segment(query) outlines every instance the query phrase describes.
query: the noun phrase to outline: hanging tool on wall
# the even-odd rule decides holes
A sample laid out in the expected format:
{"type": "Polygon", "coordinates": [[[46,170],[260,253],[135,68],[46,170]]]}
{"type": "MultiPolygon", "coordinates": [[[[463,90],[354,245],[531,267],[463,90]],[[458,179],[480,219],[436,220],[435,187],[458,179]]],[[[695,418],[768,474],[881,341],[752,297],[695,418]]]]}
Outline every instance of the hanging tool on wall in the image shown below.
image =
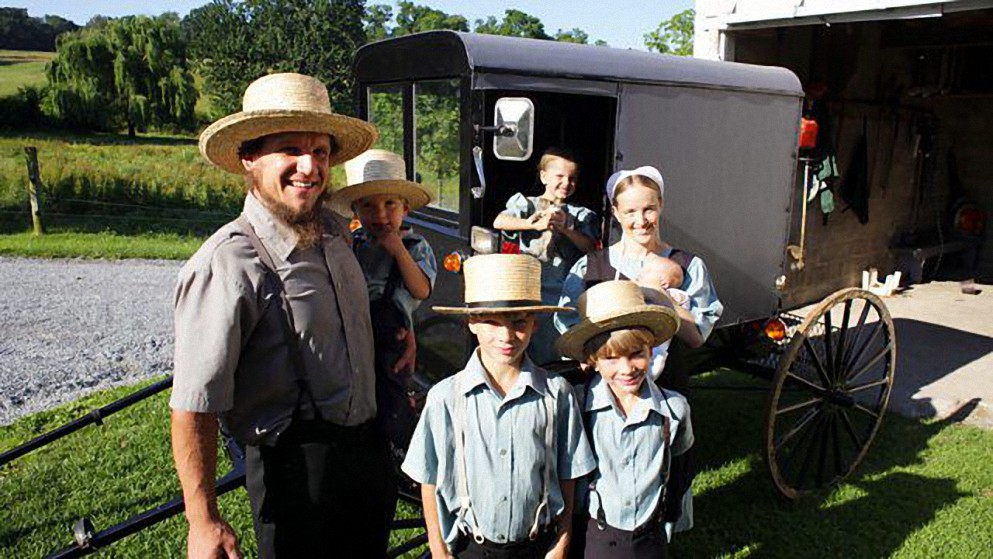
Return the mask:
{"type": "Polygon", "coordinates": [[[862,122],[862,132],[857,142],[844,179],[841,183],[840,194],[847,205],[844,211],[851,209],[858,219],[863,225],[869,222],[869,201],[870,193],[867,130],[867,119],[863,115],[862,122]]]}

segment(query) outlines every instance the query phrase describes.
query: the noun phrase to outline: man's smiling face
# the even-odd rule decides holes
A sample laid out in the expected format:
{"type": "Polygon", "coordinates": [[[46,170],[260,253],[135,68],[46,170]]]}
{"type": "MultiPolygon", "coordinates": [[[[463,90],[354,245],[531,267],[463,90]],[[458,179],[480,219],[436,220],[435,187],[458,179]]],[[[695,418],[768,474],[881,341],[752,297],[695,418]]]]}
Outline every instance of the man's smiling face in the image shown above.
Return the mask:
{"type": "Polygon", "coordinates": [[[331,154],[331,140],[327,134],[306,132],[287,132],[264,137],[258,150],[244,157],[243,164],[252,177],[253,191],[264,203],[278,214],[299,218],[311,213],[324,190],[329,171],[329,158],[331,154]]]}

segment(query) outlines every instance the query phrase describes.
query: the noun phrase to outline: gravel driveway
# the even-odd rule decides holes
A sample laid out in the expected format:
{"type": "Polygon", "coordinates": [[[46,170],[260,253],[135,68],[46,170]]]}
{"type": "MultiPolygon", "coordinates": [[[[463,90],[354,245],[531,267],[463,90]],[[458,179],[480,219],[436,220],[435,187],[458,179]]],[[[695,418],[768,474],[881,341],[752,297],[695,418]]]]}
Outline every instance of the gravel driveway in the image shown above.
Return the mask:
{"type": "Polygon", "coordinates": [[[85,260],[38,260],[0,256],[0,424],[9,424],[21,416],[71,401],[90,391],[133,382],[171,371],[173,346],[172,297],[177,274],[183,262],[135,260],[115,261],[85,260]]]}

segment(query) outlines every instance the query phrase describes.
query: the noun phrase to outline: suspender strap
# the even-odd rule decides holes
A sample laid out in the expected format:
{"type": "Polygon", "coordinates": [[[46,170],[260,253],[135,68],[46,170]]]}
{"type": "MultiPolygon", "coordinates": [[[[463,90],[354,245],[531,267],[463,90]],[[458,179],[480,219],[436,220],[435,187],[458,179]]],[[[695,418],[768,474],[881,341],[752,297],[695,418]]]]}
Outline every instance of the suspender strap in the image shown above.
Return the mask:
{"type": "Polygon", "coordinates": [[[547,394],[542,400],[546,412],[545,425],[545,457],[542,499],[537,509],[534,522],[529,533],[529,539],[536,540],[543,526],[551,525],[550,494],[552,479],[553,463],[556,453],[554,421],[556,402],[551,393],[551,387],[546,384],[546,390],[547,394]]]}
{"type": "MultiPolygon", "coordinates": [[[[646,524],[660,520],[664,517],[665,501],[669,478],[671,462],[671,421],[670,417],[663,416],[662,457],[659,476],[661,481],[661,485],[659,499],[655,509],[646,524]]],[[[607,525],[602,497],[597,490],[593,475],[591,472],[588,485],[590,493],[595,494],[597,499],[596,524],[601,531],[606,529],[607,525]]],[[[584,418],[584,425],[589,442],[595,456],[597,456],[591,419],[592,413],[584,418]]],[[[586,382],[585,399],[590,398],[591,379],[586,382]]],[[[671,415],[675,417],[674,413],[663,390],[664,400],[671,415]]]]}
{"type": "Polygon", "coordinates": [[[243,234],[247,237],[266,270],[266,281],[270,281],[278,294],[282,311],[280,322],[284,331],[284,336],[295,375],[295,379],[300,389],[294,414],[300,413],[302,408],[302,399],[306,395],[310,402],[312,412],[317,419],[323,420],[312,391],[308,383],[299,344],[299,339],[295,332],[292,312],[284,286],[278,274],[272,257],[259,238],[253,227],[244,215],[240,215],[235,222],[243,234]]]}
{"type": "Polygon", "coordinates": [[[470,533],[477,544],[482,544],[485,539],[474,514],[471,509],[471,499],[469,494],[466,463],[464,436],[466,397],[463,390],[461,376],[457,376],[455,382],[454,393],[454,433],[456,472],[456,483],[459,502],[459,508],[456,519],[456,525],[463,534],[470,533]]]}
{"type": "MultiPolygon", "coordinates": [[[[459,509],[456,516],[456,525],[463,534],[470,534],[476,543],[482,544],[485,538],[473,511],[468,485],[465,449],[465,417],[466,397],[462,385],[462,379],[460,376],[455,379],[453,411],[456,481],[459,509]]],[[[544,439],[545,447],[545,456],[543,478],[542,499],[537,509],[534,522],[529,532],[529,539],[536,540],[543,528],[551,523],[550,494],[556,452],[555,441],[555,426],[554,422],[556,402],[548,387],[548,395],[542,399],[545,411],[544,439]]]]}

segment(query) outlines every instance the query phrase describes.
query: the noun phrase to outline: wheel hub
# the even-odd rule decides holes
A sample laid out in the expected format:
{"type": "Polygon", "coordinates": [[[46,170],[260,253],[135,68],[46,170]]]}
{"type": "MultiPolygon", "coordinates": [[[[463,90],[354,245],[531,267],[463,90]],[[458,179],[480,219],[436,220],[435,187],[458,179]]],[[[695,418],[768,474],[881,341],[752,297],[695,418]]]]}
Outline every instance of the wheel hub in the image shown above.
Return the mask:
{"type": "Polygon", "coordinates": [[[854,398],[845,391],[834,389],[826,393],[826,398],[829,403],[844,408],[853,408],[855,404],[854,398]]]}

